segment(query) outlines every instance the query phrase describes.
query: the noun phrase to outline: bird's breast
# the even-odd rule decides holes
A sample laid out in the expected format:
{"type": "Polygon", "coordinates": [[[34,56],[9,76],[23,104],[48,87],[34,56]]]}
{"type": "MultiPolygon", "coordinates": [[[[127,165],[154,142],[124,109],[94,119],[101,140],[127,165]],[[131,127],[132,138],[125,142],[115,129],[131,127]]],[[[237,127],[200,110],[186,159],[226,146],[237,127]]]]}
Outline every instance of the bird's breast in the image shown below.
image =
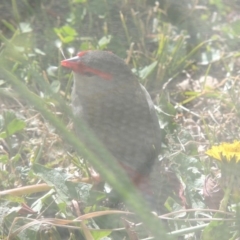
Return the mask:
{"type": "Polygon", "coordinates": [[[146,98],[139,99],[138,95],[133,93],[131,94],[126,94],[126,92],[117,90],[115,92],[111,90],[104,93],[102,92],[91,94],[81,94],[73,93],[72,97],[74,110],[78,117],[83,118],[91,129],[92,129],[96,136],[113,155],[118,160],[126,164],[131,166],[134,170],[138,169],[140,172],[144,171],[143,168],[149,169],[151,166],[157,155],[156,149],[153,147],[156,145],[155,132],[150,114],[146,102],[146,98]]]}

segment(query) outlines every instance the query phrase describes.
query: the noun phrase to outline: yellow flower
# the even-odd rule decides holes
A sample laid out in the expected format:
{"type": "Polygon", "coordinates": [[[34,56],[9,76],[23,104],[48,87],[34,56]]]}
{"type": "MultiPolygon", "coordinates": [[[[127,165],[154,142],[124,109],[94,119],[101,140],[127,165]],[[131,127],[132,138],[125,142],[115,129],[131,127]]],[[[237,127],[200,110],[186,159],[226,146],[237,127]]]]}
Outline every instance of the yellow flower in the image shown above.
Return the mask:
{"type": "Polygon", "coordinates": [[[235,140],[233,143],[223,143],[218,146],[214,146],[210,149],[206,151],[206,154],[216,159],[221,161],[225,160],[229,162],[240,162],[240,142],[235,140]]]}

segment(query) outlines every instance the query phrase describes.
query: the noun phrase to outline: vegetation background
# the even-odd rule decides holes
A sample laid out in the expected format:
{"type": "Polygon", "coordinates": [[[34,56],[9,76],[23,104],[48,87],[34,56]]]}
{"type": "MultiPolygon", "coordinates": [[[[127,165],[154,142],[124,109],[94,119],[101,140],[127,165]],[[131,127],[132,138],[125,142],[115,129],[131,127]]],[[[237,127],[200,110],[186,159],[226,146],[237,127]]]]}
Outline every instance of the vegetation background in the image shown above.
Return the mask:
{"type": "Polygon", "coordinates": [[[240,239],[239,212],[240,191],[238,154],[240,150],[238,146],[230,150],[234,152],[231,159],[214,160],[205,153],[211,146],[239,139],[239,70],[240,2],[236,0],[161,0],[157,1],[147,0],[17,0],[1,0],[0,5],[0,180],[0,239],[131,239],[159,239],[164,236],[164,239],[240,239]],[[80,50],[98,49],[111,51],[123,58],[149,92],[155,103],[164,137],[162,154],[151,175],[159,203],[159,218],[164,219],[155,223],[153,215],[147,214],[140,200],[132,194],[130,205],[137,216],[126,214],[127,208],[102,189],[92,189],[90,166],[93,165],[119,192],[123,191],[124,176],[118,174],[108,159],[99,168],[98,159],[88,158],[88,154],[69,132],[72,128],[71,113],[66,105],[69,101],[72,79],[72,74],[58,66],[61,60],[73,56],[80,50]],[[110,177],[112,170],[117,176],[114,180],[110,177]]]}

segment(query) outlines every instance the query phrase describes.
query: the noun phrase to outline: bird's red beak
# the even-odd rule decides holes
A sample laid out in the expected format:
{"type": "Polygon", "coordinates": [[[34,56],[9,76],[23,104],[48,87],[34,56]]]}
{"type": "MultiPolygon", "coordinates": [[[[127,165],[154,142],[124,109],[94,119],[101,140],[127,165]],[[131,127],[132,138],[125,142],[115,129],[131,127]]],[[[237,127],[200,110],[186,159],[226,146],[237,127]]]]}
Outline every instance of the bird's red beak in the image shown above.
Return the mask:
{"type": "Polygon", "coordinates": [[[76,72],[78,72],[79,66],[79,61],[80,57],[77,56],[69,59],[66,59],[62,61],[61,62],[61,66],[68,68],[76,72]]]}

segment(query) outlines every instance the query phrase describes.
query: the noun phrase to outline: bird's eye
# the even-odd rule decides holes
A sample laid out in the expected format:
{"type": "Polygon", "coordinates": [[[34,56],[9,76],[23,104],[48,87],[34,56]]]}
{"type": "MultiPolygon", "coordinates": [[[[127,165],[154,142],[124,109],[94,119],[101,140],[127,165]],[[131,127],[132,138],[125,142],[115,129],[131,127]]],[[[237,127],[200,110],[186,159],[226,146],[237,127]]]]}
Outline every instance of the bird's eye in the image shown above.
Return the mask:
{"type": "Polygon", "coordinates": [[[96,75],[91,72],[85,71],[87,72],[82,73],[86,76],[89,77],[95,76],[93,75],[96,75]]]}

